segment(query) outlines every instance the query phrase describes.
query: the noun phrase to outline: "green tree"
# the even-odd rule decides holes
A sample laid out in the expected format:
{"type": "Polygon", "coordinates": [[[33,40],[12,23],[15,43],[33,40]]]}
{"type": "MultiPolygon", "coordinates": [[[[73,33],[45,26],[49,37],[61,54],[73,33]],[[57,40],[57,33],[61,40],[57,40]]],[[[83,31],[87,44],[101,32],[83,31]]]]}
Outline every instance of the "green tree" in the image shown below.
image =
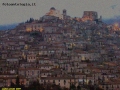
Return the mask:
{"type": "Polygon", "coordinates": [[[92,85],[92,81],[90,80],[89,79],[88,85],[92,85]]]}
{"type": "Polygon", "coordinates": [[[79,84],[77,87],[77,90],[81,90],[81,88],[79,84]]]}
{"type": "Polygon", "coordinates": [[[30,18],[29,23],[33,22],[35,20],[32,18],[30,18]]]}
{"type": "Polygon", "coordinates": [[[12,88],[15,87],[15,84],[11,81],[10,87],[12,88]]]}
{"type": "Polygon", "coordinates": [[[73,84],[71,85],[70,86],[70,90],[75,90],[76,88],[77,87],[73,84]]]}
{"type": "Polygon", "coordinates": [[[20,85],[19,76],[17,76],[16,79],[16,87],[19,87],[20,85]]]}
{"type": "Polygon", "coordinates": [[[45,89],[44,86],[46,85],[42,85],[38,82],[40,81],[35,81],[31,82],[32,83],[28,86],[28,90],[44,90],[45,89]]]}

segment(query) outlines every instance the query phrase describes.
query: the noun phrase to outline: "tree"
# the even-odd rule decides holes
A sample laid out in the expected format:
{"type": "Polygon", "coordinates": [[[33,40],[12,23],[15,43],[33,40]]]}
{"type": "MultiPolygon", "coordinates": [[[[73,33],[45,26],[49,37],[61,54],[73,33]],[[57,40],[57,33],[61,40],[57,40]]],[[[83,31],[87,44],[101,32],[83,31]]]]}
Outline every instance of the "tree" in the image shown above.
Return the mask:
{"type": "Polygon", "coordinates": [[[32,18],[30,18],[29,23],[33,22],[35,20],[32,18]]]}
{"type": "Polygon", "coordinates": [[[77,87],[73,84],[71,85],[70,86],[70,90],[75,90],[76,88],[77,87]]]}
{"type": "Polygon", "coordinates": [[[81,88],[79,84],[77,87],[77,90],[81,90],[81,88]]]}
{"type": "Polygon", "coordinates": [[[98,79],[98,83],[101,83],[101,80],[99,76],[98,79]]]}
{"type": "Polygon", "coordinates": [[[19,87],[20,85],[19,76],[17,76],[16,79],[16,87],[19,87]]]}
{"type": "Polygon", "coordinates": [[[90,86],[89,90],[90,88],[90,90],[94,90],[94,86],[90,86]]]}
{"type": "Polygon", "coordinates": [[[50,84],[46,84],[48,83],[42,84],[41,83],[40,85],[39,80],[35,80],[37,81],[32,81],[30,85],[28,86],[28,90],[50,90],[50,87],[48,87],[52,85],[50,84]]]}
{"type": "Polygon", "coordinates": [[[25,23],[29,23],[28,19],[25,23]]]}
{"type": "Polygon", "coordinates": [[[23,85],[20,85],[21,90],[26,90],[25,85],[21,84],[23,85]]]}
{"type": "Polygon", "coordinates": [[[83,87],[85,83],[85,82],[84,78],[85,79],[83,76],[83,87]]]}
{"type": "Polygon", "coordinates": [[[15,85],[11,80],[11,84],[10,87],[13,87],[11,88],[15,87],[15,85]]]}
{"type": "Polygon", "coordinates": [[[88,85],[92,85],[92,81],[90,80],[89,79],[88,85]]]}

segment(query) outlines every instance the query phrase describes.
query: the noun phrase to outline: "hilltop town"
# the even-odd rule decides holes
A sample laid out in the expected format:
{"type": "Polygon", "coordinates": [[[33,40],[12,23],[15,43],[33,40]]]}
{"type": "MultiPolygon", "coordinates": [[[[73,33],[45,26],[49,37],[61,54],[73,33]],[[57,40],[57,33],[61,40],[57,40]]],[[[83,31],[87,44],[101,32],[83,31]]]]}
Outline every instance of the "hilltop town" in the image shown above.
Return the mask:
{"type": "MultiPolygon", "coordinates": [[[[19,84],[23,84],[27,87],[34,81],[38,81],[42,84],[55,84],[64,87],[68,88],[72,85],[78,86],[86,88],[82,86],[92,85],[95,86],[94,88],[98,87],[104,90],[120,90],[120,51],[120,30],[118,24],[112,25],[108,25],[102,21],[102,16],[98,17],[97,12],[93,11],[84,11],[82,18],[74,17],[74,18],[67,15],[67,10],[64,9],[62,14],[57,10],[53,6],[49,12],[42,17],[38,20],[31,18],[24,23],[20,23],[15,29],[9,30],[0,31],[0,87],[7,87],[11,86],[11,83],[16,83],[16,76],[19,76],[20,80],[19,84]]],[[[76,89],[79,90],[81,89],[76,89]]]]}

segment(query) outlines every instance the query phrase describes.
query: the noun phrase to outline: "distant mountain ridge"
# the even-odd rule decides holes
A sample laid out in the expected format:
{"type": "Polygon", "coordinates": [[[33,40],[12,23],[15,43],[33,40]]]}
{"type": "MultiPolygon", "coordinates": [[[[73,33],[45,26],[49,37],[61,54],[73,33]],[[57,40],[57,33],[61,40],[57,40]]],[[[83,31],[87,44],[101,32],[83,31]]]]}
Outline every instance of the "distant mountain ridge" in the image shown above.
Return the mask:
{"type": "MultiPolygon", "coordinates": [[[[114,24],[116,22],[120,23],[120,16],[115,17],[117,18],[105,19],[103,19],[103,23],[104,22],[108,24],[114,24]]],[[[13,29],[20,23],[15,23],[13,24],[1,25],[0,26],[0,30],[4,30],[13,29]]]]}
{"type": "Polygon", "coordinates": [[[111,19],[107,19],[102,21],[108,24],[114,24],[116,22],[120,23],[120,20],[111,19]]]}
{"type": "Polygon", "coordinates": [[[0,26],[0,30],[3,30],[14,29],[18,24],[19,23],[15,23],[13,24],[1,25],[0,26]]]}
{"type": "Polygon", "coordinates": [[[104,22],[108,24],[113,24],[117,22],[118,23],[120,23],[120,16],[116,16],[116,17],[109,19],[103,19],[103,23],[104,22]]]}

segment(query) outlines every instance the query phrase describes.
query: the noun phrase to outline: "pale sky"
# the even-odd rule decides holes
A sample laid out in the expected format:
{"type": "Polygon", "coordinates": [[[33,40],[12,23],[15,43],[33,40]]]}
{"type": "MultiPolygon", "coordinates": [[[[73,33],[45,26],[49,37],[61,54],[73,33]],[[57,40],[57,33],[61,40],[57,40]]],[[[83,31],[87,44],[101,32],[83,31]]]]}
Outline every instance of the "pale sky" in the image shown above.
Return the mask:
{"type": "Polygon", "coordinates": [[[65,9],[67,10],[67,14],[71,16],[72,17],[82,17],[83,13],[83,11],[97,11],[99,16],[102,15],[104,19],[105,18],[112,18],[120,15],[120,0],[0,0],[0,25],[6,24],[10,24],[14,23],[23,22],[30,18],[31,17],[37,19],[38,19],[47,13],[51,7],[54,7],[62,13],[62,10],[65,9]],[[2,3],[36,3],[36,6],[3,6],[2,3]]]}

